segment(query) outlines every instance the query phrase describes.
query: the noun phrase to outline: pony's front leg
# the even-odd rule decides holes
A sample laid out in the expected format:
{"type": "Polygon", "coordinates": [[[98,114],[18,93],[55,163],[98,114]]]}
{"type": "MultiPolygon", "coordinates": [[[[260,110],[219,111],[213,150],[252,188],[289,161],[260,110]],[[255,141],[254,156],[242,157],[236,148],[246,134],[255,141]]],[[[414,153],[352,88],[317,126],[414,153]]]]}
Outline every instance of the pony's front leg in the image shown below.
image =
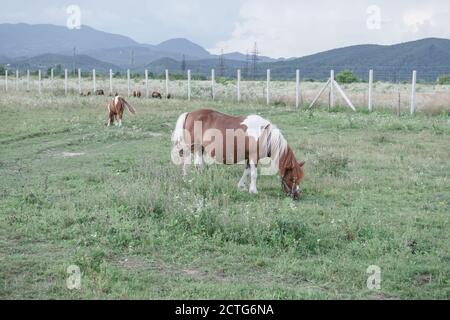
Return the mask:
{"type": "Polygon", "coordinates": [[[242,191],[244,191],[246,188],[246,183],[247,179],[250,174],[250,168],[247,164],[247,166],[244,171],[243,175],[239,181],[238,186],[238,188],[242,191]]]}
{"type": "Polygon", "coordinates": [[[256,164],[252,162],[250,164],[250,173],[251,181],[249,191],[250,193],[257,194],[258,192],[256,187],[257,173],[257,164],[256,164]]]}

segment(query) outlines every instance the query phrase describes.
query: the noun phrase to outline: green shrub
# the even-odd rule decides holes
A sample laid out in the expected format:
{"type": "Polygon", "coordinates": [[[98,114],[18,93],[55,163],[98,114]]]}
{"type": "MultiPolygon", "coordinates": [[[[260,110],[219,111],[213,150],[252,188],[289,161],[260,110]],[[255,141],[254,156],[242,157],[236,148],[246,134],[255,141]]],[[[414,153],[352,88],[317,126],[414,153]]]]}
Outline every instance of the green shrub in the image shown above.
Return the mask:
{"type": "Polygon", "coordinates": [[[344,70],[340,72],[339,72],[336,77],[336,81],[340,83],[351,83],[358,82],[358,78],[350,71],[348,70],[344,70]]]}
{"type": "Polygon", "coordinates": [[[450,84],[450,75],[440,75],[437,80],[437,83],[440,85],[446,85],[450,84]]]}

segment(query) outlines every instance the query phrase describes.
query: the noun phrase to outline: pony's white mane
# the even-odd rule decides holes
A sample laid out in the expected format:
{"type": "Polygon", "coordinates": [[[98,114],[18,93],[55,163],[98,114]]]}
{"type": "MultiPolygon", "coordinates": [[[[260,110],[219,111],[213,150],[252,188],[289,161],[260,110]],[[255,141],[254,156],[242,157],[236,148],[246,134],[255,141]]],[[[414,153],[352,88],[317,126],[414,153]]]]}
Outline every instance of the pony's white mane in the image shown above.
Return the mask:
{"type": "Polygon", "coordinates": [[[267,147],[266,152],[267,156],[270,151],[270,157],[272,160],[271,165],[274,170],[278,170],[279,161],[286,151],[288,146],[287,142],[279,129],[275,125],[271,124],[266,130],[268,133],[263,135],[264,140],[262,141],[267,147]]]}

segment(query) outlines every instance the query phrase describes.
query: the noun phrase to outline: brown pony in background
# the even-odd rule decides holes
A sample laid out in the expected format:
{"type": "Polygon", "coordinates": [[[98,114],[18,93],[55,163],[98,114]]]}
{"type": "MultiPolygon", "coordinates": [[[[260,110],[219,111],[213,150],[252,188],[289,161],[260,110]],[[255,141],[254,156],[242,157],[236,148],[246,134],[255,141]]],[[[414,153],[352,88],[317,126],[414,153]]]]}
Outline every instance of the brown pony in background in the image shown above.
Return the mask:
{"type": "Polygon", "coordinates": [[[112,100],[107,106],[109,119],[108,120],[108,126],[110,126],[112,122],[113,124],[115,119],[118,123],[119,127],[122,126],[122,121],[123,113],[126,106],[128,110],[131,114],[135,115],[136,111],[123,97],[116,95],[112,100]]]}
{"type": "Polygon", "coordinates": [[[159,92],[155,91],[153,91],[151,96],[153,97],[151,98],[157,98],[162,99],[162,96],[159,92]]]}

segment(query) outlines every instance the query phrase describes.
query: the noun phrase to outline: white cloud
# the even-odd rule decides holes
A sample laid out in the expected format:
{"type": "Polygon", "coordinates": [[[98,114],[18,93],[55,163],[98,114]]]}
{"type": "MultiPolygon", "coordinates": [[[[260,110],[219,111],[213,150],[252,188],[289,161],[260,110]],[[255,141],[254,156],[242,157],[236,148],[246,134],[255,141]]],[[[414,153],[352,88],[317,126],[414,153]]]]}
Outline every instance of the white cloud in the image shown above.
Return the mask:
{"type": "Polygon", "coordinates": [[[256,40],[262,54],[277,57],[301,56],[339,47],[357,44],[372,43],[390,44],[418,39],[424,37],[450,37],[450,25],[448,17],[450,13],[450,6],[447,0],[431,0],[427,2],[425,7],[422,1],[392,1],[384,0],[372,1],[368,0],[360,1],[336,1],[324,0],[320,1],[292,0],[243,0],[239,12],[239,21],[235,23],[234,29],[230,37],[218,42],[210,51],[218,54],[222,48],[227,52],[236,51],[244,52],[252,47],[256,40]],[[366,9],[372,5],[377,5],[381,11],[381,28],[377,30],[369,29],[366,24],[369,17],[366,9]]]}

